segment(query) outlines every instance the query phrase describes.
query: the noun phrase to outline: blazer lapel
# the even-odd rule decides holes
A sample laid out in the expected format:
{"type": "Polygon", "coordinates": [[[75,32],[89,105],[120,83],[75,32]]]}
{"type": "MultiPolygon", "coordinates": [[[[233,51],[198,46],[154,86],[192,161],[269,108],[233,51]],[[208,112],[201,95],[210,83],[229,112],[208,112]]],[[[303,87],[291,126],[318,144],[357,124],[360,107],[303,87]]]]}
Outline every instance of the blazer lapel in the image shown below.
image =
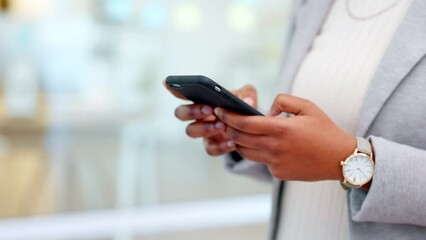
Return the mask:
{"type": "Polygon", "coordinates": [[[401,23],[376,72],[363,103],[363,109],[357,131],[357,136],[363,136],[367,134],[369,128],[385,103],[394,90],[421,58],[425,56],[426,52],[426,1],[422,0],[413,0],[413,1],[407,12],[406,16],[401,23]]]}

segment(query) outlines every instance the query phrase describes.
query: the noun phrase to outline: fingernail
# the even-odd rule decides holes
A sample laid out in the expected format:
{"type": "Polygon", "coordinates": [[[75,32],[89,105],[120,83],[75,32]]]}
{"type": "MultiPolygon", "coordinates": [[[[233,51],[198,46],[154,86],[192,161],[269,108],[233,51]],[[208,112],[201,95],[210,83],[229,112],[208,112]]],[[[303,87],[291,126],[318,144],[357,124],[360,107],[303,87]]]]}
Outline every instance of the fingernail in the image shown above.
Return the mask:
{"type": "Polygon", "coordinates": [[[219,121],[215,123],[215,128],[218,129],[222,129],[224,127],[224,123],[220,121],[219,121]]]}
{"type": "Polygon", "coordinates": [[[253,106],[254,102],[252,98],[248,97],[247,97],[242,100],[248,104],[248,105],[253,106]]]}
{"type": "Polygon", "coordinates": [[[230,148],[234,147],[235,145],[235,144],[232,140],[228,140],[226,143],[226,146],[230,148]]]}
{"type": "Polygon", "coordinates": [[[180,109],[181,114],[185,115],[190,113],[191,112],[191,108],[186,106],[181,106],[180,109]]]}
{"type": "Polygon", "coordinates": [[[208,115],[212,114],[212,110],[211,107],[207,106],[203,106],[201,109],[201,112],[206,115],[208,115]]]}
{"type": "Polygon", "coordinates": [[[192,111],[192,114],[195,116],[197,116],[201,114],[201,110],[198,108],[190,108],[190,111],[192,111]]]}
{"type": "Polygon", "coordinates": [[[214,112],[218,117],[220,115],[221,111],[220,112],[219,108],[215,108],[214,111],[214,112]]]}

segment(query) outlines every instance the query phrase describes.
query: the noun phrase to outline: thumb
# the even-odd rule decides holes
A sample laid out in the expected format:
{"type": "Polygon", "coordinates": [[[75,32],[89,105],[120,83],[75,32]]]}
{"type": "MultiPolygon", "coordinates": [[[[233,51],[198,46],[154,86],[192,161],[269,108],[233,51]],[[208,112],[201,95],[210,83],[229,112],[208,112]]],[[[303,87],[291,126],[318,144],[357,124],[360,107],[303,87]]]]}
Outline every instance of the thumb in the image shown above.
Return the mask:
{"type": "Polygon", "coordinates": [[[309,100],[293,96],[286,94],[279,94],[275,99],[272,105],[270,110],[267,115],[270,116],[276,116],[284,112],[284,113],[288,113],[296,115],[306,115],[310,113],[314,109],[315,105],[311,102],[309,100]]]}

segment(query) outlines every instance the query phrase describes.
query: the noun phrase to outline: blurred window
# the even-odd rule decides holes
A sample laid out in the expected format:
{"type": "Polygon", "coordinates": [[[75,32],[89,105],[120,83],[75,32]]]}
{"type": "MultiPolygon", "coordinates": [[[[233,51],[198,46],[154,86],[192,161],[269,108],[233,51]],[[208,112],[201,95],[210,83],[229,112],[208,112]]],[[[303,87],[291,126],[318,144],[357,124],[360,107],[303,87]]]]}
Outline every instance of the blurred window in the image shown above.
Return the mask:
{"type": "Polygon", "coordinates": [[[266,235],[271,185],[225,172],[223,159],[210,157],[204,152],[202,142],[185,136],[185,124],[174,118],[174,108],[184,102],[173,97],[162,87],[162,81],[167,75],[186,74],[203,74],[231,89],[250,83],[258,88],[261,108],[267,108],[276,94],[271,91],[277,78],[289,18],[290,0],[238,0],[226,1],[158,0],[0,0],[0,119],[0,230],[0,239],[40,238],[45,239],[97,239],[211,239],[248,239],[259,239],[266,235]]]}

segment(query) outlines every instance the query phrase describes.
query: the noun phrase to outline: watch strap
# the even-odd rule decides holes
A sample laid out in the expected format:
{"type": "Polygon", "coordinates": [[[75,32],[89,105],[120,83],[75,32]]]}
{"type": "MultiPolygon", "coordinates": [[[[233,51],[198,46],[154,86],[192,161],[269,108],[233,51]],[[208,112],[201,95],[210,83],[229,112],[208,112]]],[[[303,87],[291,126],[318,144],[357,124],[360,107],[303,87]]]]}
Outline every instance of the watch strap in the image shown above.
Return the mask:
{"type": "Polygon", "coordinates": [[[360,188],[360,186],[358,185],[354,185],[347,182],[341,181],[340,182],[341,186],[344,190],[348,190],[352,188],[360,188]]]}
{"type": "Polygon", "coordinates": [[[372,150],[370,142],[367,139],[359,137],[356,137],[357,145],[357,151],[363,153],[368,154],[366,155],[370,155],[372,154],[372,150]]]}

